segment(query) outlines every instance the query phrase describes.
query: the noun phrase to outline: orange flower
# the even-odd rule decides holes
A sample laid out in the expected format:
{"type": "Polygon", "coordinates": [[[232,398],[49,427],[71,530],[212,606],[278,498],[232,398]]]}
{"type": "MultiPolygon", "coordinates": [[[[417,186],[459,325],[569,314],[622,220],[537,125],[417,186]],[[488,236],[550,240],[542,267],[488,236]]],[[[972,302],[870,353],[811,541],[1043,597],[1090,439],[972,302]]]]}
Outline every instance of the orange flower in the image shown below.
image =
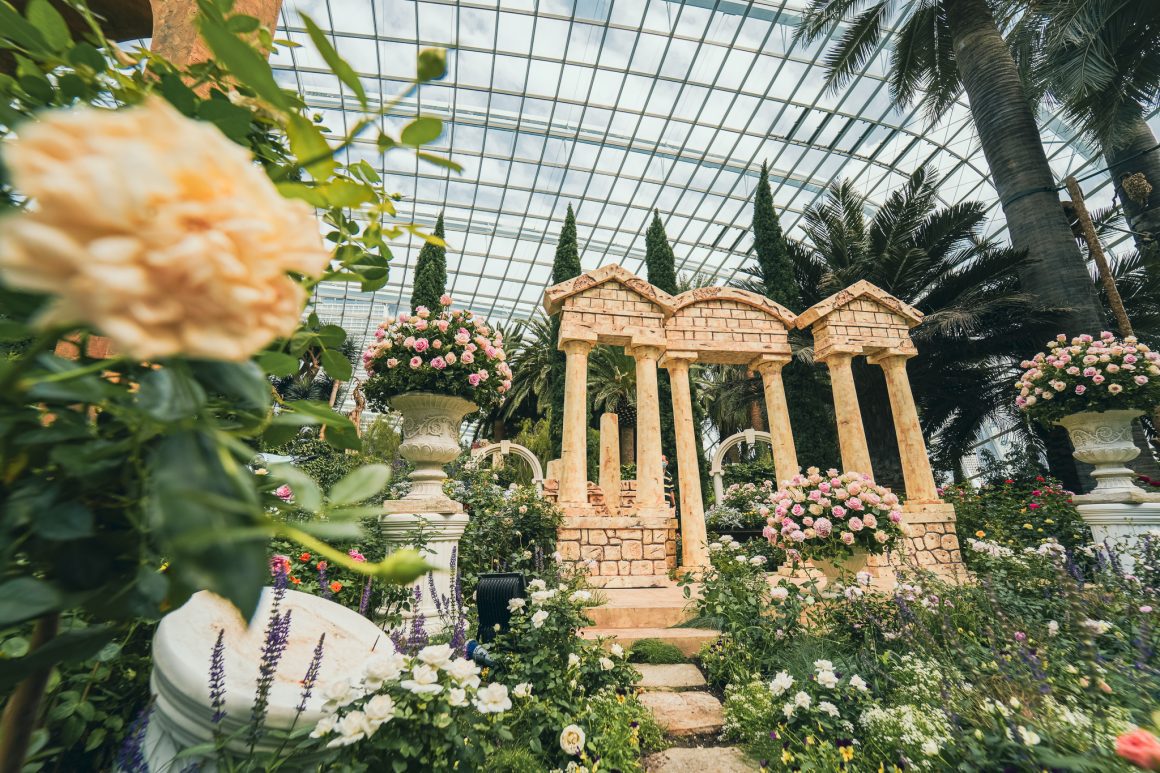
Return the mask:
{"type": "Polygon", "coordinates": [[[297,585],[301,583],[300,579],[296,577],[290,577],[290,582],[297,585]]]}
{"type": "Polygon", "coordinates": [[[329,587],[332,592],[336,593],[342,590],[343,587],[341,582],[334,581],[330,583],[329,587]]]}
{"type": "Polygon", "coordinates": [[[1115,748],[1117,754],[1139,767],[1148,770],[1160,770],[1160,739],[1148,731],[1139,728],[1117,737],[1115,748]]]}
{"type": "Polygon", "coordinates": [[[304,562],[308,562],[311,558],[311,554],[307,552],[303,552],[299,557],[299,561],[304,562]]]}

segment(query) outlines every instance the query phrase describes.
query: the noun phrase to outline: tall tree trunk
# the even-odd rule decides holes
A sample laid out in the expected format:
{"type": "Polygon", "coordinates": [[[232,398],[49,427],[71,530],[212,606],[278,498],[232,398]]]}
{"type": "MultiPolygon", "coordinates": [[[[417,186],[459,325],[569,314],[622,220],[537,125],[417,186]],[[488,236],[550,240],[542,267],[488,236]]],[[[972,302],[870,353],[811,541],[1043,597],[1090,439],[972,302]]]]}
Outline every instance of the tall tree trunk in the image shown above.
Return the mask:
{"type": "Polygon", "coordinates": [[[622,424],[619,427],[619,433],[620,455],[622,465],[627,464],[635,464],[635,426],[629,426],[622,424]]]}
{"type": "Polygon", "coordinates": [[[749,403],[750,424],[754,430],[761,431],[766,431],[767,428],[765,422],[761,404],[757,399],[749,403]]]}
{"type": "Polygon", "coordinates": [[[1049,305],[1069,308],[1066,332],[1071,335],[1101,330],[1103,315],[1083,256],[1075,242],[1060,201],[1055,180],[1044,151],[1040,132],[1023,88],[1017,67],[985,0],[944,0],[943,4],[952,35],[956,65],[969,100],[973,121],[1005,215],[1012,247],[1027,251],[1031,260],[1020,270],[1023,288],[1049,305]]]}
{"type": "Polygon", "coordinates": [[[1156,149],[1157,139],[1142,117],[1117,132],[1115,147],[1106,142],[1102,148],[1113,181],[1129,227],[1133,231],[1137,249],[1142,252],[1155,245],[1160,236],[1160,149],[1156,149]],[[1123,178],[1141,172],[1153,189],[1146,197],[1132,195],[1123,188],[1123,178]]]}

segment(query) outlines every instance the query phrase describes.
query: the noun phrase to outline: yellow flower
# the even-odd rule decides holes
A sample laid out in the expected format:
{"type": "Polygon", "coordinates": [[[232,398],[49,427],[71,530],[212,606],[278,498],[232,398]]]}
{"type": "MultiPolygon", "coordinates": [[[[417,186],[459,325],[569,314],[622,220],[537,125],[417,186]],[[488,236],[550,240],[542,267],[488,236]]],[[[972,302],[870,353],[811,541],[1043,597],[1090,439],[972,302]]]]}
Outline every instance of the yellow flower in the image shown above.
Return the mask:
{"type": "Polygon", "coordinates": [[[839,747],[839,755],[844,762],[850,762],[854,755],[854,750],[852,745],[839,747]]]}
{"type": "Polygon", "coordinates": [[[986,536],[986,532],[982,530],[978,530],[975,534],[977,538],[983,538],[986,536]]]}
{"type": "Polygon", "coordinates": [[[137,107],[115,111],[87,107],[46,112],[39,122],[23,124],[16,140],[5,143],[4,160],[18,192],[31,198],[30,209],[0,222],[0,276],[15,288],[55,296],[39,324],[88,324],[110,338],[117,353],[143,360],[182,354],[220,360],[242,361],[297,327],[306,291],[286,274],[321,275],[329,261],[312,208],[304,202],[285,199],[244,148],[230,142],[214,125],[186,118],[158,97],[137,107]]]}
{"type": "Polygon", "coordinates": [[[814,737],[812,735],[808,736],[807,736],[805,740],[807,745],[810,746],[814,745],[815,741],[814,737]]]}
{"type": "Polygon", "coordinates": [[[790,753],[788,749],[784,749],[781,756],[781,759],[784,764],[788,764],[794,760],[794,756],[790,753]]]}

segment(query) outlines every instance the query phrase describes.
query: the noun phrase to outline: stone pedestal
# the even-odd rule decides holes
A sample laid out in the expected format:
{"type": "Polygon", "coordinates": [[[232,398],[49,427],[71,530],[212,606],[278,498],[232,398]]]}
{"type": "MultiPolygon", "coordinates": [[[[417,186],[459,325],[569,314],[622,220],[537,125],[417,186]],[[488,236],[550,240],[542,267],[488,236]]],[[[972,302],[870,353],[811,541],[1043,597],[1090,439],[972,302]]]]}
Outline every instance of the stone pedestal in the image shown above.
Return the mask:
{"type": "Polygon", "coordinates": [[[451,569],[452,557],[468,523],[468,517],[460,507],[458,512],[392,512],[391,508],[407,508],[405,499],[386,502],[387,514],[380,519],[380,528],[385,540],[395,548],[417,545],[416,535],[422,534],[423,554],[427,561],[439,569],[420,578],[413,587],[418,589],[420,601],[415,609],[403,614],[407,620],[419,615],[424,618],[426,630],[430,633],[441,631],[443,627],[431,590],[431,582],[442,606],[447,606],[443,599],[452,597],[455,578],[451,569]]]}
{"type": "Polygon", "coordinates": [[[640,588],[668,586],[674,584],[667,574],[676,567],[676,518],[670,517],[630,516],[597,515],[594,508],[590,514],[579,513],[570,509],[558,531],[557,547],[563,560],[588,565],[589,583],[596,587],[617,588],[640,588]]]}
{"type": "Polygon", "coordinates": [[[1135,560],[1128,554],[1146,534],[1152,533],[1154,539],[1160,539],[1160,495],[1144,495],[1151,497],[1149,502],[1134,502],[1083,504],[1077,506],[1078,511],[1091,530],[1094,542],[1114,552],[1123,563],[1126,571],[1130,571],[1135,560]]]}
{"type": "MultiPolygon", "coordinates": [[[[181,750],[213,742],[213,712],[207,677],[218,632],[224,631],[224,716],[220,726],[223,736],[235,736],[226,748],[244,757],[249,746],[244,737],[249,721],[273,590],[266,588],[252,622],[249,626],[231,603],[207,591],[196,593],[186,604],[163,618],[154,637],[151,688],[155,701],[145,737],[145,756],[151,771],[197,768],[206,772],[218,769],[212,758],[189,757],[174,761],[181,750]]],[[[280,610],[291,614],[288,642],[276,672],[270,695],[265,737],[255,748],[266,752],[278,749],[293,724],[302,693],[302,685],[320,636],[326,634],[317,682],[295,727],[311,727],[322,717],[322,686],[346,675],[361,673],[363,663],[374,654],[393,651],[392,643],[377,626],[351,609],[317,596],[286,590],[280,610]]]]}

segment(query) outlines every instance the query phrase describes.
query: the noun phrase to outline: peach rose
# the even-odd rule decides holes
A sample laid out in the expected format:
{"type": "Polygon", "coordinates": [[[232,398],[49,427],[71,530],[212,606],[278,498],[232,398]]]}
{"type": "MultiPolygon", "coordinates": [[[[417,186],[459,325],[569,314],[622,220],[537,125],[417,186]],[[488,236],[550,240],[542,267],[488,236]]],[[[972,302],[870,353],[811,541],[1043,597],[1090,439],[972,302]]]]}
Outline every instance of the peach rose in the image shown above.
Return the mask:
{"type": "Polygon", "coordinates": [[[1117,754],[1139,767],[1148,770],[1160,770],[1160,739],[1151,733],[1143,729],[1137,729],[1124,734],[1117,738],[1115,748],[1117,754]]]}
{"type": "Polygon", "coordinates": [[[181,354],[221,360],[243,361],[277,337],[291,334],[298,324],[306,293],[286,272],[319,275],[329,262],[312,208],[304,202],[284,199],[245,149],[229,141],[214,125],[188,119],[157,97],[137,107],[115,111],[86,107],[46,112],[40,121],[22,126],[17,138],[5,144],[4,157],[17,190],[32,200],[27,211],[0,221],[0,277],[14,288],[56,296],[39,324],[88,324],[113,340],[116,350],[143,360],[181,354]]]}

